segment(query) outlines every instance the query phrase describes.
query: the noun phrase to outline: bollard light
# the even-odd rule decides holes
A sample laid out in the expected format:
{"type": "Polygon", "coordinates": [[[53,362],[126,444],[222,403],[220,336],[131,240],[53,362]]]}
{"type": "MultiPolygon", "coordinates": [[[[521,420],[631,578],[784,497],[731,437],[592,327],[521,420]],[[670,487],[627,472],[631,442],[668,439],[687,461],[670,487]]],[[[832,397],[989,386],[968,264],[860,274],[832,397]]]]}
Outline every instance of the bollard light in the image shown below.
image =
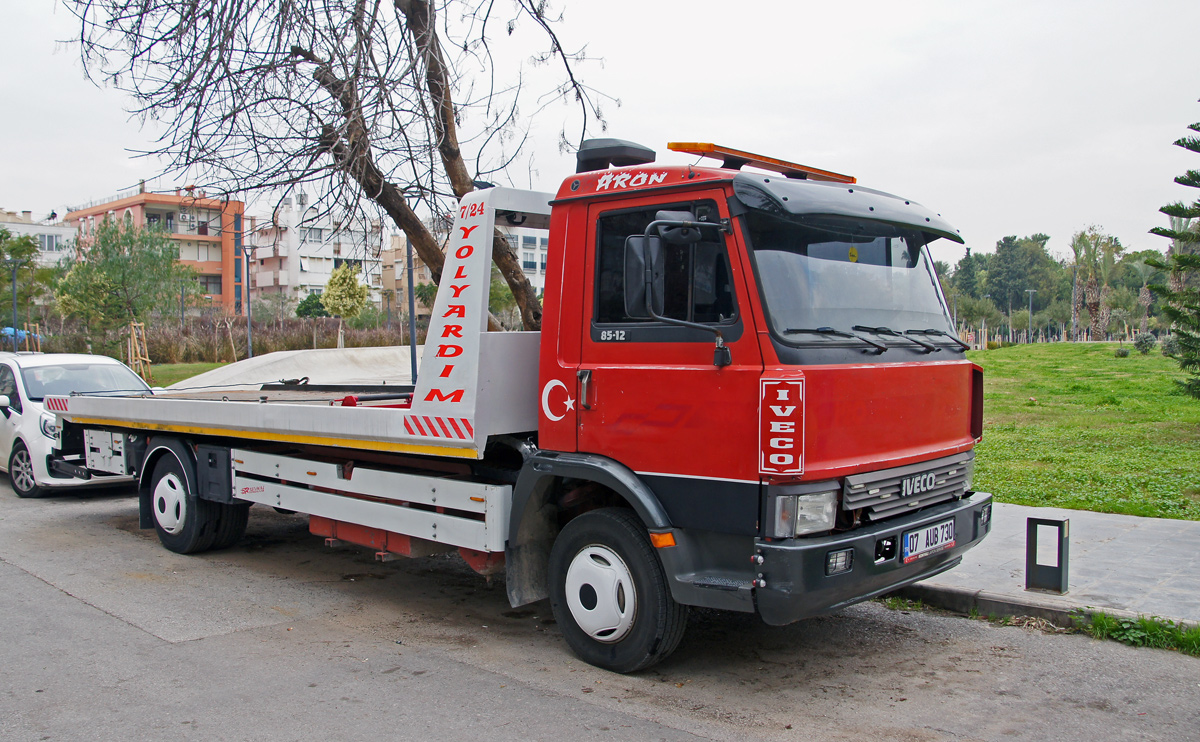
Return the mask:
{"type": "Polygon", "coordinates": [[[1069,530],[1069,519],[1052,519],[1029,517],[1027,522],[1026,589],[1064,594],[1068,592],[1069,530]]]}

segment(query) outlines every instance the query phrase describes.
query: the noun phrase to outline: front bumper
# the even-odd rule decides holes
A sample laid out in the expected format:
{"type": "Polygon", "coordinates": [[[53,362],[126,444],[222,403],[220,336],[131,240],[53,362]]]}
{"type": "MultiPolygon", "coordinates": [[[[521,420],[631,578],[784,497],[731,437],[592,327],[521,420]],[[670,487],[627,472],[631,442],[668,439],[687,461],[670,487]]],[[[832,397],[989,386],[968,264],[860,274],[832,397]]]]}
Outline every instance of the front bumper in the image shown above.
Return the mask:
{"type": "Polygon", "coordinates": [[[951,569],[959,563],[963,553],[981,541],[990,530],[991,494],[975,493],[969,497],[927,509],[907,517],[891,519],[840,534],[812,539],[799,538],[775,541],[755,540],[756,553],[763,558],[758,568],[762,582],[755,592],[758,611],[767,624],[784,625],[801,619],[834,611],[951,569]],[[951,518],[955,520],[955,546],[906,565],[898,554],[901,535],[951,518]],[[826,562],[829,552],[853,550],[852,569],[833,575],[826,575],[826,562]],[[896,544],[896,552],[888,559],[876,560],[877,544],[888,537],[896,544]]]}

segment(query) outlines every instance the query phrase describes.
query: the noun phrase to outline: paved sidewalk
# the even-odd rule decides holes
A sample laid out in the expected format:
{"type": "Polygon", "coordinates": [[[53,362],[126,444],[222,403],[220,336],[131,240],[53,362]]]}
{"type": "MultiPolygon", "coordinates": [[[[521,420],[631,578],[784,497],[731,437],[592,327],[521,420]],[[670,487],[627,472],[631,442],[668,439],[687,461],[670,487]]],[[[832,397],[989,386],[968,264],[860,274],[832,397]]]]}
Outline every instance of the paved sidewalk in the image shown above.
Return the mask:
{"type": "Polygon", "coordinates": [[[1119,616],[1150,615],[1200,624],[1200,522],[1147,518],[1051,508],[1038,508],[996,503],[993,507],[993,531],[981,544],[966,554],[961,564],[953,570],[905,589],[902,593],[933,605],[967,613],[974,607],[980,614],[1037,616],[1068,626],[1071,611],[1094,608],[1119,616]],[[1025,590],[1026,518],[1069,518],[1069,591],[1063,596],[1025,590]]]}

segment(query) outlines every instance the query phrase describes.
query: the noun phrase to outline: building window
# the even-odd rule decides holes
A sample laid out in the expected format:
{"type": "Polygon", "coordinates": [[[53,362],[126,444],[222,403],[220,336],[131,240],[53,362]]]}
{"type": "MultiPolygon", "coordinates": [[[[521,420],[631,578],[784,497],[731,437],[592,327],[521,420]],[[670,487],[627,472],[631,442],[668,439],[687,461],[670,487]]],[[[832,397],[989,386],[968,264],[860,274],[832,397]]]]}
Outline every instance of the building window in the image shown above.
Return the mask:
{"type": "Polygon", "coordinates": [[[222,277],[219,275],[199,275],[199,281],[202,293],[207,294],[222,294],[222,277]]]}
{"type": "Polygon", "coordinates": [[[523,247],[527,249],[534,249],[537,245],[537,238],[534,236],[523,236],[522,241],[523,247]]]}
{"type": "Polygon", "coordinates": [[[534,252],[523,252],[522,257],[522,268],[526,271],[536,271],[537,265],[534,252]]]}
{"type": "Polygon", "coordinates": [[[311,242],[320,243],[323,239],[323,231],[321,228],[309,227],[302,228],[301,238],[303,242],[311,242]]]}
{"type": "Polygon", "coordinates": [[[548,249],[549,242],[548,237],[541,237],[540,240],[540,247],[544,250],[548,249]]]}

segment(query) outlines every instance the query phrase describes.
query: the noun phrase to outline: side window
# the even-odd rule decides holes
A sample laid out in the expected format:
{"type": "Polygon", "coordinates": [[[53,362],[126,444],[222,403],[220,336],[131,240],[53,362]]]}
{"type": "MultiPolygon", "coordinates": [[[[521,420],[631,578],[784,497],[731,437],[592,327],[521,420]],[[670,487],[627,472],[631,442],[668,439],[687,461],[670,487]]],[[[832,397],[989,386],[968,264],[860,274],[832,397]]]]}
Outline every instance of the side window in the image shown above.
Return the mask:
{"type": "MultiPolygon", "coordinates": [[[[664,316],[693,322],[717,324],[733,322],[736,318],[736,308],[725,236],[713,230],[705,230],[704,241],[687,245],[662,245],[665,252],[665,277],[664,316]]],[[[631,318],[625,312],[624,254],[626,237],[643,234],[659,210],[690,211],[698,221],[718,221],[719,213],[713,200],[681,204],[664,204],[644,209],[613,212],[602,215],[598,221],[597,277],[595,319],[596,324],[646,323],[654,320],[631,318]]]]}
{"type": "Polygon", "coordinates": [[[17,390],[14,373],[8,365],[0,365],[0,393],[9,397],[11,408],[18,412],[22,412],[22,407],[19,394],[17,390]]]}

